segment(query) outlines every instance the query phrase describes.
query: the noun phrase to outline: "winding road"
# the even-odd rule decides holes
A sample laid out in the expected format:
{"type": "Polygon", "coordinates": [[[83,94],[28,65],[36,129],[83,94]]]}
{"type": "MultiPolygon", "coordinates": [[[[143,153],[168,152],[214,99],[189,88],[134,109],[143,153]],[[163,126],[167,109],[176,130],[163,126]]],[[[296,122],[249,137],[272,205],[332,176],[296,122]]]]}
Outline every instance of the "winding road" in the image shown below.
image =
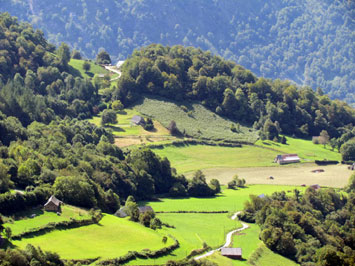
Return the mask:
{"type": "MultiPolygon", "coordinates": [[[[227,247],[231,244],[232,240],[232,235],[237,232],[244,230],[249,227],[249,225],[245,223],[241,222],[242,226],[243,227],[230,231],[226,236],[226,241],[224,245],[216,249],[210,251],[202,255],[195,257],[194,260],[198,260],[209,256],[213,254],[215,252],[221,250],[221,248],[227,247]]],[[[231,218],[233,220],[235,220],[237,217],[240,212],[241,214],[241,211],[237,211],[231,218]]]]}

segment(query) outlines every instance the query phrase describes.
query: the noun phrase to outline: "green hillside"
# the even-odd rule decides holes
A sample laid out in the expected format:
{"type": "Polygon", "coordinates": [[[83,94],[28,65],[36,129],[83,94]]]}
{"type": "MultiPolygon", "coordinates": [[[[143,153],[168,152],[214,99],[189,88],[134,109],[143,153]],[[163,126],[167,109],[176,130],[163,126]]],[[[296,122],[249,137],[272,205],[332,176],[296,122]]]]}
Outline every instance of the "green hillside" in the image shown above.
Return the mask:
{"type": "Polygon", "coordinates": [[[256,131],[240,125],[238,132],[231,132],[231,124],[235,125],[235,122],[220,116],[212,112],[200,104],[193,104],[180,102],[180,103],[160,98],[152,98],[148,96],[138,103],[134,105],[134,108],[141,113],[157,120],[164,126],[168,128],[171,122],[175,120],[178,130],[186,136],[197,138],[217,140],[241,141],[253,143],[258,138],[256,131]]]}

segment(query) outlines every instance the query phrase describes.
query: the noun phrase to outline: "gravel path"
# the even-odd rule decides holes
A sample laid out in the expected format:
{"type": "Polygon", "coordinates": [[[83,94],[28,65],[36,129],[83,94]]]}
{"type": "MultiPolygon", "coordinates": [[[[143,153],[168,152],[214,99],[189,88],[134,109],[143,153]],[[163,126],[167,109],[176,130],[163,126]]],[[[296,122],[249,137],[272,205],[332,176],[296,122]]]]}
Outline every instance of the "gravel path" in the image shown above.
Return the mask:
{"type": "MultiPolygon", "coordinates": [[[[206,257],[211,255],[215,252],[220,250],[220,249],[224,247],[228,247],[231,244],[232,240],[232,235],[237,232],[244,230],[249,227],[246,223],[241,222],[242,226],[243,227],[230,231],[226,236],[226,241],[224,245],[216,249],[210,251],[202,255],[195,257],[194,260],[198,260],[206,257]]],[[[233,220],[235,220],[236,219],[238,215],[241,211],[237,211],[231,218],[233,220]]]]}

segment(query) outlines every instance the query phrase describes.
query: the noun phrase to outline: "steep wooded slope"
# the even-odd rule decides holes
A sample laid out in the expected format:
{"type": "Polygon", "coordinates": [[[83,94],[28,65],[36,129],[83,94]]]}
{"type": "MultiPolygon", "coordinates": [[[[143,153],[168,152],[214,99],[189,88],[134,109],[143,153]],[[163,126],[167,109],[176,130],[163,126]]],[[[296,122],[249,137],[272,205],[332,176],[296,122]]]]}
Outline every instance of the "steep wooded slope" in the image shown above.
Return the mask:
{"type": "Polygon", "coordinates": [[[310,85],[314,89],[321,86],[333,98],[345,99],[350,103],[354,103],[355,81],[351,78],[355,75],[354,54],[354,1],[293,0],[267,1],[253,0],[249,1],[235,0],[207,1],[202,0],[184,1],[163,0],[123,1],[93,1],[89,0],[75,1],[64,0],[55,2],[28,0],[10,1],[0,1],[0,11],[7,11],[43,30],[50,41],[58,44],[62,41],[70,43],[72,47],[80,50],[88,57],[94,58],[100,48],[104,48],[118,58],[126,58],[135,48],[154,43],[161,43],[165,45],[182,44],[186,46],[197,46],[233,60],[261,76],[273,78],[291,79],[300,84],[310,85]]]}

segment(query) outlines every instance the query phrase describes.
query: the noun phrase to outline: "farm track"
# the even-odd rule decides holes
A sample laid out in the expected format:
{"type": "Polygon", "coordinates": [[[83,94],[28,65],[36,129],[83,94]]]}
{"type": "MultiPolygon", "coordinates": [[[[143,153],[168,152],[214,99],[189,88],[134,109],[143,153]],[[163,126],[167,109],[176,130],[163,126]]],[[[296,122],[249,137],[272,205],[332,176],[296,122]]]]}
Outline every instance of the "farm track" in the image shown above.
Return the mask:
{"type": "MultiPolygon", "coordinates": [[[[241,222],[242,226],[243,227],[230,231],[226,236],[226,241],[224,245],[216,249],[210,251],[202,255],[195,257],[194,260],[199,260],[209,256],[216,252],[221,250],[221,248],[227,247],[231,244],[232,240],[232,237],[234,233],[242,231],[248,228],[249,226],[248,224],[241,222]]],[[[231,218],[233,220],[235,220],[237,217],[240,212],[241,214],[241,211],[237,211],[231,218]]]]}

